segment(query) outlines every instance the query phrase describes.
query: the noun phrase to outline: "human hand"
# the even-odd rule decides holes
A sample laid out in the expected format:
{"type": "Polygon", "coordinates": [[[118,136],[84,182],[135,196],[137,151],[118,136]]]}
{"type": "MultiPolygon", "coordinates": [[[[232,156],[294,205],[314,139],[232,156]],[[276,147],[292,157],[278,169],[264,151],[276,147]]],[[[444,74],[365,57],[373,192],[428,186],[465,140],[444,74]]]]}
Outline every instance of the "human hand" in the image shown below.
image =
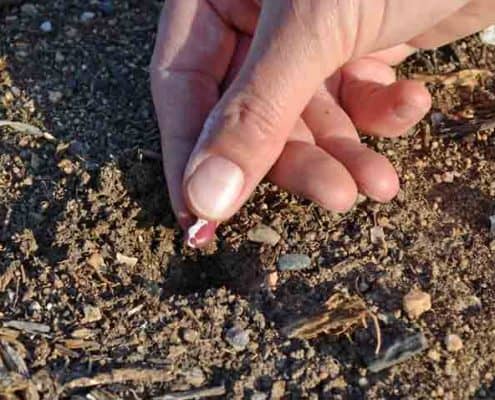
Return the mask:
{"type": "Polygon", "coordinates": [[[165,172],[173,209],[183,227],[187,228],[197,216],[211,222],[202,229],[195,244],[200,245],[210,239],[218,222],[228,219],[244,202],[265,175],[278,185],[312,199],[330,210],[345,211],[354,203],[358,190],[377,201],[388,201],[398,190],[398,178],[388,160],[359,143],[356,127],[372,135],[391,136],[402,133],[419,120],[429,108],[430,97],[422,85],[409,81],[395,82],[394,74],[388,63],[398,62],[416,47],[432,47],[472,33],[493,22],[495,14],[490,0],[443,0],[421,5],[403,0],[352,1],[344,2],[321,0],[272,0],[263,2],[261,9],[254,0],[168,0],[165,5],[152,64],[152,90],[162,136],[165,172]],[[256,31],[252,44],[249,37],[256,31]],[[249,46],[249,55],[243,59],[249,46]]]}

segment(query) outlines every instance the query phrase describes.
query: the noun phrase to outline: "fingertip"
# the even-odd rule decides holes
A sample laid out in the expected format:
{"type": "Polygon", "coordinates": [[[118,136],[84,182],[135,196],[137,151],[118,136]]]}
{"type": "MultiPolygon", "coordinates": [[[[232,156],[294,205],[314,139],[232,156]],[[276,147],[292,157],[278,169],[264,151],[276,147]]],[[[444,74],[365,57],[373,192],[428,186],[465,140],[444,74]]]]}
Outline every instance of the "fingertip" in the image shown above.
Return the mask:
{"type": "Polygon", "coordinates": [[[354,206],[357,200],[358,194],[358,190],[356,185],[352,185],[348,184],[348,185],[338,187],[334,187],[331,192],[331,196],[329,196],[322,201],[316,201],[327,209],[334,212],[339,213],[345,213],[351,210],[354,206]]]}
{"type": "Polygon", "coordinates": [[[432,99],[430,94],[426,87],[422,83],[409,80],[405,80],[394,83],[389,90],[393,90],[395,99],[394,111],[398,118],[408,124],[419,122],[429,110],[432,104],[432,99]]]}
{"type": "Polygon", "coordinates": [[[386,203],[391,201],[396,196],[399,191],[400,187],[399,179],[395,171],[392,167],[388,168],[383,166],[382,167],[378,174],[374,174],[374,180],[368,179],[361,184],[361,191],[368,197],[381,203],[386,203]],[[368,183],[372,181],[372,185],[368,183]]]}

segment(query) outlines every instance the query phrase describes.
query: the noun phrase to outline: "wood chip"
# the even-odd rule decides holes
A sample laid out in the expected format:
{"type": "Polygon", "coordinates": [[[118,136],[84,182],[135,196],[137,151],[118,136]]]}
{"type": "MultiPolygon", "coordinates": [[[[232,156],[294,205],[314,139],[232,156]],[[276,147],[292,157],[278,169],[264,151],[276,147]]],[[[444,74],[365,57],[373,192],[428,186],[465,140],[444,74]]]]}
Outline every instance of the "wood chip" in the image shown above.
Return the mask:
{"type": "Polygon", "coordinates": [[[16,268],[13,264],[6,269],[4,273],[0,275],[0,292],[4,292],[14,277],[14,273],[16,269],[16,268]]]}
{"type": "Polygon", "coordinates": [[[137,258],[133,257],[126,256],[120,253],[117,253],[116,256],[116,260],[118,263],[126,265],[130,267],[134,267],[137,264],[138,260],[137,258]]]}
{"type": "Polygon", "coordinates": [[[125,369],[118,369],[105,373],[101,373],[92,377],[83,377],[74,379],[63,385],[60,392],[99,385],[104,385],[127,382],[134,381],[150,383],[162,382],[166,382],[172,379],[172,373],[168,370],[142,369],[123,368],[125,369]]]}
{"type": "Polygon", "coordinates": [[[24,332],[36,334],[46,334],[50,332],[50,328],[48,325],[34,322],[15,320],[10,321],[3,322],[4,327],[16,329],[24,332]]]}
{"type": "Polygon", "coordinates": [[[222,396],[226,394],[226,390],[224,385],[214,387],[198,389],[189,391],[170,393],[162,396],[152,398],[154,400],[187,400],[204,398],[222,396]]]}
{"type": "Polygon", "coordinates": [[[11,371],[16,372],[26,377],[30,376],[29,375],[29,371],[25,362],[22,356],[8,343],[6,341],[0,340],[0,356],[7,367],[11,371]]]}
{"type": "Polygon", "coordinates": [[[46,132],[41,131],[39,128],[32,125],[26,123],[10,121],[6,120],[0,120],[0,127],[4,126],[9,127],[14,130],[19,132],[26,133],[38,138],[42,138],[51,141],[56,141],[56,138],[52,135],[46,132]]]}

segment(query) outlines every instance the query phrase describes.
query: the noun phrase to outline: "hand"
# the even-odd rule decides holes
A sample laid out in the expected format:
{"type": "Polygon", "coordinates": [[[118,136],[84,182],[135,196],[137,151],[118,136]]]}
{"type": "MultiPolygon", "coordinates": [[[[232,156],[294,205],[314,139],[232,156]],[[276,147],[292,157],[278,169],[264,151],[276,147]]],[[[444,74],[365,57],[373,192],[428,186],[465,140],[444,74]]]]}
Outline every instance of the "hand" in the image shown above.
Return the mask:
{"type": "Polygon", "coordinates": [[[255,0],[167,0],[162,17],[151,70],[153,95],[162,135],[165,172],[173,208],[182,226],[189,226],[196,216],[212,222],[203,229],[198,245],[210,239],[218,222],[229,218],[244,203],[261,179],[266,176],[277,184],[312,199],[331,210],[344,211],[353,205],[358,190],[378,201],[388,201],[398,190],[398,177],[387,159],[360,144],[356,128],[371,134],[390,136],[402,133],[419,120],[429,108],[430,96],[420,84],[408,81],[396,82],[389,63],[398,62],[417,47],[425,48],[439,45],[469,34],[494,22],[495,12],[492,0],[439,0],[425,4],[403,0],[350,1],[322,0],[266,0],[260,8],[255,0]]]}

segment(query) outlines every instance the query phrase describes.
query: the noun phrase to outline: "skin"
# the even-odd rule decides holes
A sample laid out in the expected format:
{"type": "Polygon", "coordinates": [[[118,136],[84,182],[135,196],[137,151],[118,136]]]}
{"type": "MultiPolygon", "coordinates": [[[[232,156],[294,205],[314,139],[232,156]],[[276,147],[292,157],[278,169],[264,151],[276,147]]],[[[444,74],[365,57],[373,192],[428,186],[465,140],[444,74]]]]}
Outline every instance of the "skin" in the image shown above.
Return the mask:
{"type": "Polygon", "coordinates": [[[218,224],[232,216],[248,198],[261,180],[266,177],[278,186],[311,199],[329,210],[343,213],[353,206],[358,191],[377,201],[386,202],[395,196],[399,188],[398,176],[389,161],[360,142],[358,130],[380,137],[391,137],[404,134],[422,118],[432,105],[430,95],[420,82],[396,80],[392,66],[420,48],[433,48],[471,34],[495,23],[495,7],[492,0],[438,0],[427,2],[412,2],[408,0],[268,0],[167,0],[162,14],[151,69],[152,92],[161,132],[164,168],[172,206],[182,227],[187,229],[198,217],[211,222],[198,233],[196,245],[201,246],[211,239],[218,224]]]}

